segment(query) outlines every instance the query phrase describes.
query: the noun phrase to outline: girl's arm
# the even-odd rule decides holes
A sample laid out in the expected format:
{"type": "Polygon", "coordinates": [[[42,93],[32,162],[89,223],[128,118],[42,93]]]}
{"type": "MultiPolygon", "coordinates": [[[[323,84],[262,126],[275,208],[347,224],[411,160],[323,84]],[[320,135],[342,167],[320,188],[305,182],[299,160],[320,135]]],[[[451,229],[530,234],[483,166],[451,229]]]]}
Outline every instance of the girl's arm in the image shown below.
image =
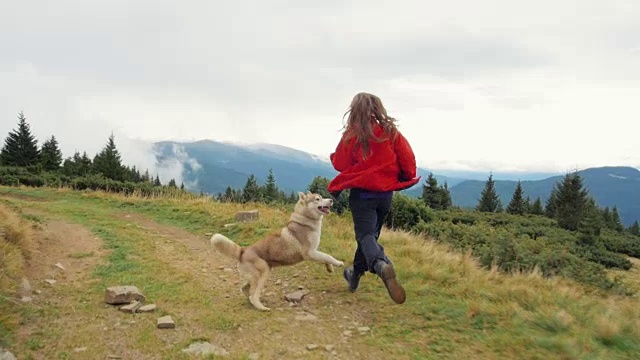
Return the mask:
{"type": "Polygon", "coordinates": [[[338,144],[334,153],[331,154],[330,157],[332,164],[335,170],[342,172],[355,163],[352,155],[351,146],[345,142],[343,137],[338,144]]]}
{"type": "Polygon", "coordinates": [[[400,168],[401,171],[400,176],[403,181],[414,179],[417,175],[417,170],[415,156],[413,151],[410,145],[405,137],[398,131],[395,142],[395,150],[400,168]]]}

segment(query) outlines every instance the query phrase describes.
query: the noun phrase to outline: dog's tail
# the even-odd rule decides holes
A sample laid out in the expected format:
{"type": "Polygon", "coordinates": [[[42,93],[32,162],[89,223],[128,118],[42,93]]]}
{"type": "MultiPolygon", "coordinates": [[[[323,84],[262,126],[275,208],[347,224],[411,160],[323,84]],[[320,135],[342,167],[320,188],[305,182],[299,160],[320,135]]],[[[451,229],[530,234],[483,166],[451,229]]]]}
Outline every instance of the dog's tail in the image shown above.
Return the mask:
{"type": "Polygon", "coordinates": [[[211,243],[216,249],[216,250],[229,257],[239,261],[243,251],[242,247],[238,245],[231,240],[225,236],[221,234],[214,234],[211,238],[211,243]]]}

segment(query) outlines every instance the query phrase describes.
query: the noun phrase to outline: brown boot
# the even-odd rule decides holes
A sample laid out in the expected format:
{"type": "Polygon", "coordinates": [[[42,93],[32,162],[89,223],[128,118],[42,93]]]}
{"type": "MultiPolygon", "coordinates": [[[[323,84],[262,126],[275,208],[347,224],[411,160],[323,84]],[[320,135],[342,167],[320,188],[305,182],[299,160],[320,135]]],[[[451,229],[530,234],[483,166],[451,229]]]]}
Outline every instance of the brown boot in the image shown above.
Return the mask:
{"type": "Polygon", "coordinates": [[[376,265],[375,269],[377,274],[382,280],[391,298],[395,303],[400,304],[404,303],[406,299],[406,295],[405,291],[402,286],[398,283],[394,269],[393,265],[385,263],[384,261],[379,261],[376,265]]]}

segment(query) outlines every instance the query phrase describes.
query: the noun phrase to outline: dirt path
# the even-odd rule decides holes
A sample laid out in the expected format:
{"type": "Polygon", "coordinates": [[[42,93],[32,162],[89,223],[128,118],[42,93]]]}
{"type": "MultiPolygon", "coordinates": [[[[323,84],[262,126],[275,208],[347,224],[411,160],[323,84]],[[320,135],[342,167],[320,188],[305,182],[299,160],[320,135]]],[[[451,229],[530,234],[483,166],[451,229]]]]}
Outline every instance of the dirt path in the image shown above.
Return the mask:
{"type": "MultiPolygon", "coordinates": [[[[313,263],[304,263],[291,267],[274,269],[263,293],[263,303],[273,309],[270,313],[259,312],[251,307],[240,291],[240,278],[233,261],[220,257],[210,245],[208,236],[195,236],[183,230],[161,224],[135,213],[122,214],[122,219],[137,226],[152,235],[159,256],[177,271],[196,273],[195,280],[211,291],[202,296],[209,296],[216,306],[202,311],[233,311],[238,322],[236,330],[223,332],[217,335],[217,344],[225,347],[232,353],[259,354],[261,359],[299,358],[346,359],[366,358],[366,342],[371,340],[369,331],[360,332],[359,328],[370,326],[370,313],[365,309],[360,309],[353,300],[344,299],[349,296],[345,293],[340,268],[335,273],[323,275],[324,266],[313,263]],[[311,291],[300,304],[294,307],[284,300],[284,295],[301,288],[311,291]],[[332,286],[323,286],[327,281],[318,282],[320,277],[330,277],[332,286]],[[306,345],[318,345],[318,350],[308,351],[306,345]]],[[[233,314],[227,314],[230,319],[234,318],[233,314]]]]}

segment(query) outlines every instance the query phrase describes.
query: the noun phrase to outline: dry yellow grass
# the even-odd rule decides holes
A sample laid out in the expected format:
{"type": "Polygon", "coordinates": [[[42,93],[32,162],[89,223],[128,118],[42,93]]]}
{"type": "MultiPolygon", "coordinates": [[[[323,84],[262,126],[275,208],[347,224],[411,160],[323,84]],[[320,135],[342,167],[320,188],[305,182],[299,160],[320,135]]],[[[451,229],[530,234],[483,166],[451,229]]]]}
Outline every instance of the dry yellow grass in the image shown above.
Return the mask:
{"type": "Polygon", "coordinates": [[[5,206],[0,203],[0,292],[6,295],[14,293],[23,274],[25,262],[29,260],[31,252],[32,232],[29,224],[21,219],[18,215],[5,206]]]}
{"type": "Polygon", "coordinates": [[[30,226],[17,215],[4,205],[0,204],[0,336],[0,346],[3,346],[13,329],[15,329],[19,320],[18,297],[18,291],[24,272],[26,262],[29,260],[31,249],[32,234],[30,226]]]}

